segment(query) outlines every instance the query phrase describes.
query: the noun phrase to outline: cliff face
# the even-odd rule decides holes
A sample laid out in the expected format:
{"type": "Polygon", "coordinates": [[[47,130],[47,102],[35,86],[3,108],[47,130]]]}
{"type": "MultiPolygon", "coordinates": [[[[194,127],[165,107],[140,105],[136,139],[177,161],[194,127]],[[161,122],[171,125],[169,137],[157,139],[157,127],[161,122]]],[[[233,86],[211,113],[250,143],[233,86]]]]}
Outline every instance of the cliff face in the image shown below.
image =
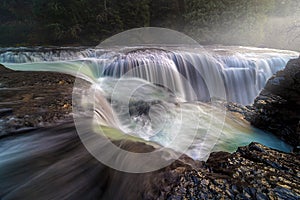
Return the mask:
{"type": "Polygon", "coordinates": [[[255,100],[254,104],[246,107],[232,103],[228,103],[227,106],[228,110],[240,113],[254,126],[270,132],[276,135],[288,143],[296,147],[300,145],[300,57],[297,59],[290,60],[284,70],[279,71],[269,79],[265,87],[255,100]]]}
{"type": "Polygon", "coordinates": [[[273,77],[269,79],[265,87],[256,99],[252,107],[254,111],[252,117],[249,118],[249,121],[255,126],[271,132],[294,146],[300,146],[300,58],[293,60],[289,61],[285,69],[276,73],[273,77]]]}

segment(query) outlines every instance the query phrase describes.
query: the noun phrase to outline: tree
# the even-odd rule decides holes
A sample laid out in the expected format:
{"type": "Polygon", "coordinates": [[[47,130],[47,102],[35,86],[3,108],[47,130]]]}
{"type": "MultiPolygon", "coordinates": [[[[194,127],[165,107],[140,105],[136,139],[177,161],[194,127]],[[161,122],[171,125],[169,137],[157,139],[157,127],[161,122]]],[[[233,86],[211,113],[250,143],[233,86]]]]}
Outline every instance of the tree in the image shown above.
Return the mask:
{"type": "Polygon", "coordinates": [[[186,3],[185,0],[151,0],[150,5],[150,25],[156,27],[164,27],[182,31],[184,27],[184,15],[186,7],[186,3]]]}
{"type": "Polygon", "coordinates": [[[187,2],[187,7],[185,17],[186,23],[185,32],[203,44],[208,43],[213,43],[234,44],[234,42],[242,44],[254,42],[257,42],[259,38],[263,38],[261,21],[265,18],[267,14],[272,7],[273,1],[261,0],[242,0],[238,1],[232,0],[192,0],[187,2]]]}

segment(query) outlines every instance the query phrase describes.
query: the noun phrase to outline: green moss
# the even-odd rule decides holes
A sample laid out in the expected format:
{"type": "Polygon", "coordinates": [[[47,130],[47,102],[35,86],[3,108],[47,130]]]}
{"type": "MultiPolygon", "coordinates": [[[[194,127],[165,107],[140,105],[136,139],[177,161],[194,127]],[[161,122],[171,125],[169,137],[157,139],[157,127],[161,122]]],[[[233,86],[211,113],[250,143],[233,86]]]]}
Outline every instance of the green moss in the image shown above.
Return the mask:
{"type": "Polygon", "coordinates": [[[126,134],[121,131],[117,129],[112,128],[104,126],[97,126],[96,128],[95,126],[95,131],[102,134],[106,137],[113,141],[123,140],[127,140],[131,141],[144,143],[150,145],[154,147],[158,147],[160,146],[156,143],[144,140],[141,138],[136,137],[131,135],[126,134]]]}

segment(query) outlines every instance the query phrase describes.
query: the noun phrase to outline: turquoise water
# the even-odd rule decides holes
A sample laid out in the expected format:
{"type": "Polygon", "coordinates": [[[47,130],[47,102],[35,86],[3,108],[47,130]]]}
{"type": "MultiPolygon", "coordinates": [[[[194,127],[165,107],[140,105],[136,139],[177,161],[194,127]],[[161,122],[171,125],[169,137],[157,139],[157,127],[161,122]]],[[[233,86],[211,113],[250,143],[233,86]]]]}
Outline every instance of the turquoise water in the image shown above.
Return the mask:
{"type": "Polygon", "coordinates": [[[223,47],[214,48],[210,47],[206,53],[199,51],[199,53],[177,50],[172,54],[164,51],[150,50],[124,54],[113,50],[83,50],[79,53],[69,53],[66,57],[50,54],[46,56],[39,52],[26,56],[27,60],[20,55],[14,54],[5,60],[5,56],[0,55],[4,65],[15,70],[53,71],[75,75],[90,82],[91,88],[85,88],[76,83],[73,90],[77,93],[72,97],[84,110],[94,118],[97,125],[107,126],[126,134],[141,138],[146,141],[150,141],[186,154],[197,160],[206,160],[212,151],[224,151],[233,152],[240,146],[246,145],[252,142],[258,142],[270,147],[287,152],[291,151],[291,147],[283,142],[273,135],[252,127],[240,117],[228,112],[218,105],[220,101],[233,101],[246,104],[252,102],[270,76],[275,72],[283,68],[288,60],[298,53],[291,52],[261,49],[256,50],[243,48],[223,47]]]}

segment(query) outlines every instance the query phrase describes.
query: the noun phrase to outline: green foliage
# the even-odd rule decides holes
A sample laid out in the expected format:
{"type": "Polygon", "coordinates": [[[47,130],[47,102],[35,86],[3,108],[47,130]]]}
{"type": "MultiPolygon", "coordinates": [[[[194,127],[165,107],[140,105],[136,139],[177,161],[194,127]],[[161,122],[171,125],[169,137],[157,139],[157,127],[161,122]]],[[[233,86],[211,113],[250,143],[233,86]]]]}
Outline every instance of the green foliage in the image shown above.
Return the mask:
{"type": "Polygon", "coordinates": [[[160,27],[164,27],[173,29],[181,31],[183,29],[184,25],[184,20],[183,16],[185,12],[185,5],[186,5],[184,0],[152,0],[150,4],[150,24],[151,26],[160,27]]]}
{"type": "Polygon", "coordinates": [[[34,0],[34,14],[39,25],[39,34],[44,34],[48,35],[48,42],[57,44],[64,43],[79,43],[83,42],[82,39],[86,39],[95,40],[96,35],[102,36],[102,35],[106,36],[106,33],[112,31],[108,29],[112,26],[118,28],[122,27],[120,19],[113,10],[107,8],[103,0],[91,1],[93,0],[66,0],[62,1],[58,0],[34,0]]]}
{"type": "Polygon", "coordinates": [[[186,32],[193,37],[197,39],[202,43],[216,43],[231,44],[235,41],[240,41],[244,40],[249,42],[249,38],[254,37],[253,32],[256,32],[255,39],[258,43],[260,36],[262,39],[263,35],[256,34],[260,32],[259,22],[263,20],[265,15],[269,12],[273,4],[273,0],[238,0],[240,1],[230,0],[215,1],[207,0],[192,0],[187,2],[187,11],[185,15],[186,25],[186,32]],[[241,38],[242,35],[245,38],[241,38]]]}
{"type": "Polygon", "coordinates": [[[118,11],[119,11],[119,15],[122,20],[123,24],[126,29],[130,29],[132,28],[149,26],[149,18],[150,14],[149,9],[149,0],[123,0],[115,6],[118,11]]]}
{"type": "Polygon", "coordinates": [[[202,44],[211,43],[215,43],[232,44],[236,43],[243,44],[251,43],[252,45],[259,44],[264,38],[264,29],[265,19],[269,16],[284,16],[291,12],[295,12],[299,7],[299,0],[1,0],[0,9],[0,45],[14,45],[20,43],[28,43],[34,45],[74,45],[78,44],[85,45],[96,45],[103,40],[119,32],[133,28],[149,26],[164,27],[182,31],[196,39],[202,44]],[[284,8],[280,7],[284,4],[284,8]]]}

